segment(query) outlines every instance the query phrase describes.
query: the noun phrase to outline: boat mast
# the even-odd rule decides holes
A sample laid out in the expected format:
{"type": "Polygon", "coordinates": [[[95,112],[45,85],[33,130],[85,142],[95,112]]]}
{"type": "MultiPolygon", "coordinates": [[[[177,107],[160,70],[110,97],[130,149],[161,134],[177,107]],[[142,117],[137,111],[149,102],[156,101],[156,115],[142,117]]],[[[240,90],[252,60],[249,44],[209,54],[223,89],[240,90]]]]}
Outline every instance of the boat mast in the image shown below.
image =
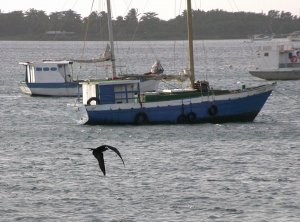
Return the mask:
{"type": "Polygon", "coordinates": [[[111,52],[112,69],[112,78],[114,79],[116,76],[116,67],[115,63],[114,46],[113,33],[112,24],[111,7],[110,0],[107,0],[107,13],[108,25],[109,37],[111,52]]]}
{"type": "Polygon", "coordinates": [[[190,82],[192,89],[194,86],[195,79],[194,68],[194,63],[193,46],[193,38],[192,21],[192,13],[191,4],[191,0],[187,0],[187,21],[188,33],[189,51],[189,62],[190,78],[190,82]]]}

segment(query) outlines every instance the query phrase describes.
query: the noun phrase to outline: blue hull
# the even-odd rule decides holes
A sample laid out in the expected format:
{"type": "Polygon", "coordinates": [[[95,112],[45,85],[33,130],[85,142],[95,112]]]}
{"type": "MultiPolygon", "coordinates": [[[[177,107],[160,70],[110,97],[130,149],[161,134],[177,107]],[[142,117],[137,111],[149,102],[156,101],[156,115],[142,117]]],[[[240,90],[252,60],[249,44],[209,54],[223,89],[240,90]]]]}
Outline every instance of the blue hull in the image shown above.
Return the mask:
{"type": "Polygon", "coordinates": [[[143,103],[143,108],[133,107],[125,109],[109,110],[99,110],[87,107],[88,120],[85,124],[165,124],[188,123],[214,123],[237,122],[249,122],[253,121],[262,108],[272,91],[272,90],[264,92],[258,94],[235,99],[218,100],[210,102],[191,103],[187,104],[150,107],[147,107],[147,103],[143,103]]]}

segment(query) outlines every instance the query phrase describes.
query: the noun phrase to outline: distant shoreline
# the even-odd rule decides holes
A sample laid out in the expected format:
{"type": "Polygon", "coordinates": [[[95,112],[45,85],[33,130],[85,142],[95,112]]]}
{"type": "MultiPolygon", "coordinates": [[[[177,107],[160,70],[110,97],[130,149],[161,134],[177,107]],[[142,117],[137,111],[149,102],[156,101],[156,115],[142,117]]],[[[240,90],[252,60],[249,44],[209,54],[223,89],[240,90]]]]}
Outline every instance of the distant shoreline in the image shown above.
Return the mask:
{"type": "MultiPolygon", "coordinates": [[[[108,38],[107,15],[105,12],[98,13],[93,11],[88,18],[82,18],[72,10],[54,13],[46,16],[45,12],[32,9],[23,14],[23,11],[7,13],[0,13],[0,41],[106,41],[108,38]]],[[[193,10],[193,35],[195,40],[210,40],[233,39],[247,39],[256,34],[262,34],[275,36],[275,38],[285,38],[288,34],[300,29],[300,17],[295,16],[288,12],[270,10],[267,14],[260,13],[230,12],[219,10],[203,11],[193,10]]],[[[119,16],[113,20],[114,41],[152,41],[185,40],[187,35],[185,13],[167,21],[160,20],[155,13],[144,13],[139,19],[137,9],[130,9],[127,15],[123,17],[119,16]]]]}

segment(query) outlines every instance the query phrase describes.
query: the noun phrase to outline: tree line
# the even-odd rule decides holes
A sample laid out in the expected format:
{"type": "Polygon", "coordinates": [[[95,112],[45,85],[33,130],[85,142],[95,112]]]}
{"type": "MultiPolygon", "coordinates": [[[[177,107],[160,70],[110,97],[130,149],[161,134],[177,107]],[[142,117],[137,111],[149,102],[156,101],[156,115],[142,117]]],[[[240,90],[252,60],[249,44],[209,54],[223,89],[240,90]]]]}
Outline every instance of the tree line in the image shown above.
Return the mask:
{"type": "MultiPolygon", "coordinates": [[[[44,10],[29,9],[27,12],[19,11],[15,11],[8,13],[2,13],[0,10],[0,40],[108,40],[107,13],[103,11],[99,12],[94,11],[89,16],[84,17],[72,10],[51,13],[47,15],[44,10]]],[[[235,12],[228,12],[221,10],[201,11],[203,10],[192,10],[193,17],[194,39],[223,39],[246,38],[254,34],[273,34],[279,37],[283,37],[292,32],[300,29],[300,17],[293,15],[289,12],[271,10],[267,13],[235,12]]],[[[127,15],[123,17],[119,16],[113,19],[114,36],[115,40],[175,40],[186,39],[186,11],[174,18],[169,20],[161,20],[156,12],[149,12],[139,15],[136,9],[130,9],[127,15]]]]}

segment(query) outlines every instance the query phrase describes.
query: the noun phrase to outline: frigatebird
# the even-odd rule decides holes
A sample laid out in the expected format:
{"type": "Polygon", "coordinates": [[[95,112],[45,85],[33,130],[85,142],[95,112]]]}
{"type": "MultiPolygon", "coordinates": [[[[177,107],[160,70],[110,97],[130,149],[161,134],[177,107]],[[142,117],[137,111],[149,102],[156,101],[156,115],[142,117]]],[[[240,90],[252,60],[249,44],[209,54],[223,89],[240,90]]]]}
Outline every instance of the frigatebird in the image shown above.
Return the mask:
{"type": "Polygon", "coordinates": [[[92,152],[96,159],[98,160],[99,166],[105,177],[106,174],[105,165],[104,163],[103,152],[109,149],[113,151],[120,157],[122,161],[124,166],[125,166],[125,164],[121,155],[117,148],[113,147],[109,145],[102,145],[96,148],[86,148],[91,150],[94,152],[92,152]]]}

